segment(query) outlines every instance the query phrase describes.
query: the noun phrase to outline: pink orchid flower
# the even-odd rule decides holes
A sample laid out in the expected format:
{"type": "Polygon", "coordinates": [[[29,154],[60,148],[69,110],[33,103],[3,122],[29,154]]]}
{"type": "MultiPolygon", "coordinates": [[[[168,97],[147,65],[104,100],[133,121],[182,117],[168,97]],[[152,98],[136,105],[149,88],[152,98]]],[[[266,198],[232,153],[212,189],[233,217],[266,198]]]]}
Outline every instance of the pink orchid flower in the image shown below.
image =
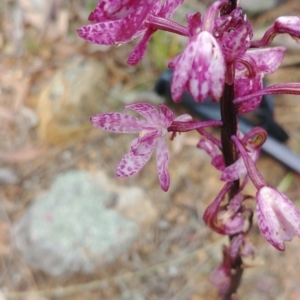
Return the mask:
{"type": "Polygon", "coordinates": [[[266,240],[277,249],[283,251],[285,250],[284,242],[289,241],[296,235],[300,237],[300,213],[292,202],[282,193],[273,187],[267,186],[266,182],[258,171],[253,161],[244,148],[240,141],[236,137],[232,137],[232,139],[241,153],[248,172],[248,175],[257,189],[256,198],[256,210],[259,229],[266,240]]]}
{"type": "Polygon", "coordinates": [[[250,111],[250,106],[256,108],[259,106],[260,102],[256,101],[252,102],[253,99],[261,99],[261,96],[268,95],[281,94],[300,95],[300,83],[278,83],[280,84],[275,84],[263,89],[254,92],[250,94],[246,94],[242,96],[235,99],[234,99],[233,103],[239,108],[239,107],[243,107],[245,112],[246,111],[250,111]]]}
{"type": "Polygon", "coordinates": [[[171,89],[172,97],[175,102],[180,102],[183,91],[186,90],[192,95],[196,102],[203,102],[208,96],[212,96],[213,100],[218,101],[222,95],[224,82],[225,82],[225,62],[219,45],[215,38],[207,31],[203,31],[191,38],[183,53],[176,59],[176,63],[172,62],[169,66],[175,65],[172,81],[171,89]]]}
{"type": "Polygon", "coordinates": [[[206,224],[216,232],[226,235],[235,234],[242,231],[244,226],[245,219],[242,213],[242,202],[244,198],[241,194],[237,194],[232,200],[232,204],[227,208],[221,205],[222,202],[226,194],[231,187],[231,183],[226,183],[225,185],[216,198],[206,209],[203,215],[203,219],[206,224]]]}
{"type": "MultiPolygon", "coordinates": [[[[270,74],[274,72],[278,68],[282,61],[284,56],[285,48],[283,47],[272,47],[274,48],[254,49],[248,50],[243,57],[239,58],[236,64],[235,75],[235,98],[243,97],[245,95],[251,94],[261,90],[263,88],[263,84],[262,80],[265,74],[270,74]]],[[[258,108],[262,98],[262,96],[258,96],[252,98],[248,101],[243,102],[237,105],[238,113],[242,114],[250,112],[258,108]]]]}
{"type": "Polygon", "coordinates": [[[167,0],[162,5],[161,0],[103,0],[98,3],[96,8],[91,14],[89,19],[93,24],[83,26],[78,31],[79,36],[90,42],[103,45],[119,45],[131,41],[139,36],[143,36],[132,52],[128,60],[129,64],[134,65],[138,63],[142,58],[147,48],[148,42],[157,29],[161,27],[174,32],[179,30],[179,34],[185,34],[185,28],[165,19],[171,17],[178,7],[182,4],[183,0],[167,0]]]}
{"type": "Polygon", "coordinates": [[[218,42],[212,33],[214,27],[215,15],[221,7],[225,5],[226,1],[216,1],[208,10],[201,22],[200,13],[187,15],[187,19],[190,38],[182,54],[174,58],[169,64],[169,68],[174,69],[171,86],[171,91],[172,97],[175,102],[181,101],[182,93],[186,90],[191,94],[196,102],[202,102],[210,95],[215,102],[219,100],[222,94],[225,81],[225,73],[226,67],[225,62],[221,48],[218,42]]]}
{"type": "Polygon", "coordinates": [[[243,14],[240,8],[235,9],[230,15],[224,16],[219,16],[222,9],[227,6],[229,2],[221,0],[215,2],[209,7],[202,20],[199,13],[187,15],[188,29],[190,38],[187,45],[182,54],[176,57],[168,64],[174,71],[171,88],[172,97],[175,102],[179,102],[184,89],[192,95],[196,102],[202,102],[210,95],[213,101],[219,101],[223,91],[225,81],[232,84],[234,77],[234,68],[236,59],[242,56],[250,46],[251,39],[253,35],[252,26],[243,14]]]}
{"type": "Polygon", "coordinates": [[[277,249],[283,251],[285,250],[284,241],[290,241],[296,235],[300,238],[300,213],[290,199],[273,187],[265,186],[258,190],[256,197],[257,204],[256,209],[258,224],[260,230],[265,239],[273,246],[277,249]]]}
{"type": "MultiPolygon", "coordinates": [[[[267,138],[267,134],[265,130],[259,127],[255,127],[242,138],[241,137],[241,141],[247,151],[248,155],[254,163],[258,160],[261,146],[263,145],[267,138]]],[[[248,171],[242,156],[240,156],[234,163],[224,168],[220,179],[227,182],[232,181],[239,179],[244,176],[247,175],[248,171]]]]}
{"type": "Polygon", "coordinates": [[[158,110],[148,103],[139,103],[125,106],[125,108],[135,111],[145,118],[145,120],[140,119],[130,115],[116,112],[99,114],[95,115],[91,118],[91,123],[96,127],[109,131],[121,133],[140,133],[139,137],[133,140],[130,151],[123,157],[117,168],[116,175],[118,177],[128,177],[133,175],[140,171],[144,165],[148,162],[154,149],[156,149],[156,155],[158,174],[161,187],[164,191],[168,191],[170,184],[170,177],[167,169],[169,161],[169,154],[165,138],[168,132],[168,128],[174,119],[173,113],[167,106],[160,104],[158,110]]]}

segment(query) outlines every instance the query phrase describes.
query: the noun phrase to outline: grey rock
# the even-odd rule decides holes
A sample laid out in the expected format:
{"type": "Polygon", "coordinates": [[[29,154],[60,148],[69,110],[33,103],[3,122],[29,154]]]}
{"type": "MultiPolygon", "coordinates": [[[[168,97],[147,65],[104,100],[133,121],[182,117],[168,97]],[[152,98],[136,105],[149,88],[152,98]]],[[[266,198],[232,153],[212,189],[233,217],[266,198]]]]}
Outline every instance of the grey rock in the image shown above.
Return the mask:
{"type": "Polygon", "coordinates": [[[103,101],[99,105],[99,100],[106,96],[105,92],[107,89],[102,81],[107,75],[102,63],[96,60],[87,58],[80,56],[74,56],[67,60],[63,66],[54,72],[53,76],[42,88],[38,98],[37,109],[37,113],[39,118],[38,135],[42,141],[52,144],[60,144],[77,138],[85,135],[87,129],[92,128],[89,121],[90,117],[96,113],[103,111],[107,111],[107,106],[103,101]]]}
{"type": "Polygon", "coordinates": [[[117,212],[104,206],[108,198],[116,195],[99,188],[89,174],[82,171],[71,171],[57,177],[48,194],[35,201],[14,226],[13,231],[13,242],[25,261],[33,268],[41,270],[50,275],[57,276],[79,272],[88,273],[93,272],[99,267],[112,262],[119,256],[127,251],[139,234],[139,229],[136,223],[123,217],[117,212]]]}

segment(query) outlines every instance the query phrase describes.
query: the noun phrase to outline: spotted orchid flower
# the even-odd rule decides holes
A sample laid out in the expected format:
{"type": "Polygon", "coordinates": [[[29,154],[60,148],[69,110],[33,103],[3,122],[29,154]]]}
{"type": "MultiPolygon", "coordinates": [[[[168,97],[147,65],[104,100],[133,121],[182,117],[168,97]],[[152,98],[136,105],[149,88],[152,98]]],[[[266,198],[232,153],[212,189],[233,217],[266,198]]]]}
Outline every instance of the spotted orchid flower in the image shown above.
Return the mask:
{"type": "Polygon", "coordinates": [[[182,26],[168,20],[182,3],[184,0],[166,0],[162,5],[161,0],[101,0],[98,4],[94,11],[90,14],[89,19],[93,24],[83,26],[78,31],[79,36],[90,42],[103,45],[119,45],[131,41],[139,36],[143,36],[137,44],[128,59],[128,63],[133,65],[139,62],[142,58],[146,50],[150,38],[157,29],[163,29],[185,35],[186,29],[182,26]]]}
{"type": "MultiPolygon", "coordinates": [[[[189,42],[184,51],[176,61],[172,80],[171,91],[174,102],[180,102],[183,91],[188,91],[193,97],[196,102],[203,102],[208,96],[212,96],[214,100],[218,101],[222,95],[224,82],[225,82],[225,62],[219,45],[215,38],[207,31],[203,31],[193,37],[189,42]]],[[[172,68],[172,63],[168,65],[172,68]]]]}
{"type": "MultiPolygon", "coordinates": [[[[260,91],[263,87],[263,82],[262,80],[265,74],[270,74],[274,72],[278,68],[282,61],[284,56],[285,48],[283,47],[272,47],[274,48],[254,49],[248,50],[242,57],[237,60],[235,71],[235,98],[244,97],[242,96],[247,95],[260,91]]],[[[242,114],[250,112],[258,108],[262,98],[262,96],[252,97],[250,101],[247,101],[237,104],[238,113],[242,114]]]]}
{"type": "Polygon", "coordinates": [[[150,13],[156,13],[159,8],[159,0],[102,0],[98,4],[94,11],[90,14],[89,19],[93,24],[83,26],[82,28],[78,29],[79,36],[90,42],[103,45],[116,45],[128,42],[134,39],[141,34],[145,30],[143,23],[149,14],[150,13]]]}
{"type": "Polygon", "coordinates": [[[241,208],[242,202],[244,198],[241,194],[237,194],[231,201],[231,205],[227,208],[221,205],[221,203],[232,184],[227,182],[216,198],[206,209],[203,215],[203,219],[206,224],[216,232],[227,235],[231,234],[235,234],[243,230],[245,219],[242,213],[241,208]]]}
{"type": "Polygon", "coordinates": [[[196,102],[202,102],[210,95],[215,102],[219,100],[222,94],[225,81],[225,72],[226,66],[220,45],[212,33],[214,26],[215,15],[221,7],[228,3],[225,1],[216,1],[208,10],[201,21],[199,13],[195,14],[187,15],[187,19],[190,38],[182,54],[174,58],[169,64],[169,68],[174,69],[171,86],[171,92],[173,100],[177,102],[181,101],[182,93],[186,90],[191,94],[196,102]]]}
{"type": "Polygon", "coordinates": [[[169,189],[170,181],[169,173],[167,169],[169,161],[169,154],[165,138],[168,132],[168,128],[174,119],[173,113],[169,108],[164,105],[159,105],[159,110],[155,109],[152,105],[145,103],[138,103],[125,106],[126,109],[130,109],[138,113],[145,118],[144,120],[133,116],[117,112],[99,114],[95,115],[91,118],[91,123],[96,127],[109,131],[120,133],[139,133],[139,137],[134,139],[131,145],[131,149],[125,155],[122,159],[117,168],[116,175],[118,177],[128,177],[133,175],[140,171],[150,158],[155,148],[156,150],[156,155],[158,174],[161,187],[165,192],[169,189]]]}
{"type": "Polygon", "coordinates": [[[236,98],[233,102],[236,106],[236,107],[241,108],[242,107],[244,112],[249,111],[258,107],[259,106],[261,97],[265,95],[283,94],[287,94],[300,95],[300,83],[278,83],[280,84],[275,84],[263,89],[254,92],[250,94],[246,94],[242,96],[236,98]],[[253,99],[259,99],[259,101],[253,101],[253,99]]]}
{"type": "Polygon", "coordinates": [[[243,146],[236,137],[232,137],[243,158],[245,164],[250,178],[257,190],[256,197],[256,211],[258,223],[258,226],[262,234],[267,241],[278,250],[284,251],[285,247],[284,243],[291,240],[296,235],[300,237],[300,213],[292,202],[282,193],[275,188],[268,186],[256,167],[253,161],[246,151],[243,146]]]}
{"type": "MultiPolygon", "coordinates": [[[[261,146],[263,145],[267,138],[267,134],[265,130],[259,127],[255,127],[242,138],[241,139],[242,144],[243,144],[245,149],[247,149],[247,152],[251,159],[255,162],[258,160],[261,146]]],[[[223,181],[233,181],[239,179],[243,176],[247,175],[247,168],[245,164],[242,155],[231,165],[225,167],[223,171],[220,179],[223,181]]]]}
{"type": "Polygon", "coordinates": [[[273,187],[265,186],[258,190],[256,197],[257,204],[256,209],[257,219],[259,228],[265,239],[273,246],[277,249],[283,251],[285,250],[284,242],[289,241],[296,235],[300,238],[300,213],[290,199],[273,187]]]}
{"type": "Polygon", "coordinates": [[[228,15],[224,16],[220,15],[222,10],[228,5],[228,2],[221,0],[214,3],[209,7],[202,20],[199,13],[187,15],[189,38],[188,44],[182,54],[176,57],[169,63],[169,67],[174,69],[174,73],[171,88],[172,96],[175,102],[180,102],[182,94],[184,90],[188,91],[194,98],[196,102],[202,102],[210,95],[213,101],[219,101],[222,94],[225,82],[232,84],[234,79],[235,67],[235,61],[245,53],[250,46],[253,35],[252,27],[240,8],[235,9],[228,15]]]}

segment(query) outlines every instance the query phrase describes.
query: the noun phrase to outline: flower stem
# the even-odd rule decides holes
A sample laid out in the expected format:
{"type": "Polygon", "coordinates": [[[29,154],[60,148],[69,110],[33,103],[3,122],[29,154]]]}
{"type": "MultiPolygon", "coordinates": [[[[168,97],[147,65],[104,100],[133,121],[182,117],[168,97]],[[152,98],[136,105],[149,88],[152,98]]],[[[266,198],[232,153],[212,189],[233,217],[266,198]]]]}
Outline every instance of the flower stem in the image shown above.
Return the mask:
{"type": "Polygon", "coordinates": [[[229,0],[231,7],[231,8],[233,11],[236,7],[237,9],[237,0],[229,0]]]}
{"type": "MultiPolygon", "coordinates": [[[[223,124],[221,128],[221,138],[222,148],[224,160],[226,166],[233,164],[237,159],[237,152],[236,147],[231,138],[232,134],[236,136],[237,132],[237,117],[236,108],[233,102],[234,98],[234,84],[230,85],[225,83],[224,91],[220,101],[221,117],[223,124]]],[[[223,300],[231,300],[233,295],[235,294],[237,290],[241,280],[243,272],[242,264],[242,260],[239,254],[236,259],[231,262],[231,276],[230,285],[226,293],[223,297],[223,300]]],[[[235,180],[233,184],[228,193],[229,201],[238,193],[239,187],[239,180],[235,180]]],[[[234,236],[229,236],[230,241],[234,236]]]]}
{"type": "MultiPolygon", "coordinates": [[[[235,106],[233,102],[234,98],[234,84],[230,85],[225,83],[224,91],[220,101],[221,117],[223,124],[221,128],[221,138],[222,148],[224,159],[225,165],[228,166],[234,163],[237,159],[237,154],[236,147],[234,143],[231,139],[231,135],[237,135],[237,115],[235,106]]],[[[231,190],[229,197],[232,198],[237,192],[239,188],[239,180],[236,180],[231,190]]]]}

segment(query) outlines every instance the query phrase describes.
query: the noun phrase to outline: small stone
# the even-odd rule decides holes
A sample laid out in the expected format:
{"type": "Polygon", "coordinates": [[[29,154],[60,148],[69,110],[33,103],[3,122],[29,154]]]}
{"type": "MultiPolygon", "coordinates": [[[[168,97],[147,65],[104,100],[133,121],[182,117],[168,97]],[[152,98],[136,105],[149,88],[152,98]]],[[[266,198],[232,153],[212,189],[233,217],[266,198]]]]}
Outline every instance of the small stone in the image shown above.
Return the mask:
{"type": "Polygon", "coordinates": [[[75,56],[68,60],[64,66],[56,71],[52,77],[42,90],[38,99],[38,114],[40,122],[38,128],[38,132],[40,139],[44,142],[51,144],[58,144],[65,143],[71,140],[82,137],[89,129],[93,128],[89,120],[92,115],[100,112],[100,108],[105,109],[102,101],[100,105],[98,100],[104,97],[103,87],[101,83],[106,75],[105,69],[101,63],[95,60],[79,56],[75,56]]]}
{"type": "Polygon", "coordinates": [[[112,197],[112,193],[100,187],[88,173],[81,171],[71,171],[57,177],[50,190],[46,195],[35,201],[13,227],[13,238],[14,244],[25,261],[32,267],[53,276],[60,276],[79,272],[86,273],[94,272],[99,267],[112,262],[121,255],[127,252],[139,234],[139,229],[136,223],[122,216],[116,211],[105,207],[105,199],[112,197]]]}
{"type": "Polygon", "coordinates": [[[178,276],[179,274],[179,270],[177,266],[173,265],[174,266],[170,266],[168,270],[168,274],[170,277],[174,277],[173,278],[178,276]]]}
{"type": "Polygon", "coordinates": [[[162,219],[162,221],[161,219],[158,223],[158,228],[161,230],[168,230],[170,228],[171,224],[167,221],[162,219]]]}
{"type": "Polygon", "coordinates": [[[113,180],[107,177],[105,173],[99,171],[96,176],[100,186],[111,192],[115,197],[109,199],[109,204],[106,204],[110,207],[113,208],[126,218],[131,220],[135,222],[141,230],[141,231],[146,232],[152,225],[156,224],[158,217],[158,212],[153,203],[147,196],[145,191],[139,187],[134,186],[132,187],[124,187],[119,185],[116,180],[113,180]]]}

